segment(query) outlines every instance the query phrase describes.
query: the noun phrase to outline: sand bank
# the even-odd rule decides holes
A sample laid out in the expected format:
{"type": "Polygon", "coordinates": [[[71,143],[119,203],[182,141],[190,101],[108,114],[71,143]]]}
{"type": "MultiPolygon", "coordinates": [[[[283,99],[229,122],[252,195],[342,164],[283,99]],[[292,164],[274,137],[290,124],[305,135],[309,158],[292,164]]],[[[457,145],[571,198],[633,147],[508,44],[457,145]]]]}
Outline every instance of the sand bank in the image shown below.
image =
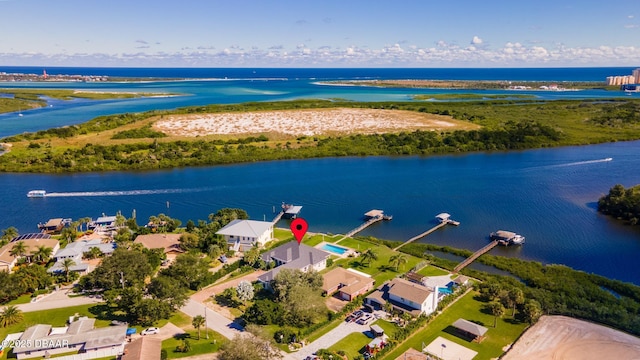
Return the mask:
{"type": "Polygon", "coordinates": [[[338,108],[320,109],[252,112],[177,115],[166,117],[156,122],[154,128],[169,135],[188,136],[192,137],[216,134],[255,134],[278,133],[293,136],[310,136],[326,134],[330,135],[359,133],[366,134],[394,132],[405,130],[449,130],[457,128],[464,128],[475,127],[474,125],[454,120],[448,116],[420,113],[411,111],[368,109],[338,108]]]}

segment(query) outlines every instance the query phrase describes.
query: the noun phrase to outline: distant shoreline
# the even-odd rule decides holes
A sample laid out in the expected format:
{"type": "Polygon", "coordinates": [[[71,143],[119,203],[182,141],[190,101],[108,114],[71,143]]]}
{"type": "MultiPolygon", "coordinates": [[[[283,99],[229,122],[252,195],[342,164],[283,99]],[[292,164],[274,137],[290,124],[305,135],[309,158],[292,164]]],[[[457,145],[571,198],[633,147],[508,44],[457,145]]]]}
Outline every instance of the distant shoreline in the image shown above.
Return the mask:
{"type": "Polygon", "coordinates": [[[574,91],[586,89],[600,88],[607,90],[619,90],[618,86],[606,86],[603,82],[597,81],[516,81],[494,80],[432,80],[410,79],[397,79],[395,80],[352,80],[320,81],[315,83],[319,85],[338,86],[363,86],[389,88],[397,87],[408,88],[456,89],[477,90],[529,90],[552,91],[574,91]]]}

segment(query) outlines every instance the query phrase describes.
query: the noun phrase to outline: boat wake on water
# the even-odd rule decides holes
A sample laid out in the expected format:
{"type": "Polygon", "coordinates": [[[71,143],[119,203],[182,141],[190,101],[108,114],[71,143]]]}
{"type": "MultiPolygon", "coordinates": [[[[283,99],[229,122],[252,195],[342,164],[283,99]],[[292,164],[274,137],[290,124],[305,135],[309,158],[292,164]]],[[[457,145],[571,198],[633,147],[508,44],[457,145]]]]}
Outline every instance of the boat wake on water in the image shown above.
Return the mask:
{"type": "Polygon", "coordinates": [[[53,197],[89,197],[112,196],[128,196],[145,195],[162,194],[185,193],[205,191],[209,189],[206,188],[197,188],[193,189],[168,189],[146,190],[113,191],[82,192],[58,192],[46,193],[46,198],[53,197]]]}
{"type": "Polygon", "coordinates": [[[590,164],[598,163],[609,162],[613,160],[613,158],[605,158],[603,159],[591,160],[576,162],[569,163],[565,164],[553,165],[550,167],[561,167],[574,166],[590,164]]]}

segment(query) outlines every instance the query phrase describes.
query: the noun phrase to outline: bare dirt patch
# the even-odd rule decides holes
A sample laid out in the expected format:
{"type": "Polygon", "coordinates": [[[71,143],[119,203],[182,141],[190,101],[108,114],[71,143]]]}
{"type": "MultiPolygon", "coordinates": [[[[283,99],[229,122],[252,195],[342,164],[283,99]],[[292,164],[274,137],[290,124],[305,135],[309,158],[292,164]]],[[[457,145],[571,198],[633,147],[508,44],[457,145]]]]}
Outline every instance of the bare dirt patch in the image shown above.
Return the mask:
{"type": "Polygon", "coordinates": [[[225,113],[203,114],[175,115],[157,121],[154,125],[155,130],[164,132],[168,135],[191,137],[213,135],[244,135],[276,133],[292,136],[334,135],[359,133],[366,134],[396,132],[407,130],[450,130],[479,128],[476,125],[461,121],[455,120],[448,116],[420,113],[411,111],[393,110],[338,108],[331,109],[318,109],[225,113]]]}
{"type": "Polygon", "coordinates": [[[535,325],[525,332],[522,336],[514,345],[510,351],[503,356],[503,360],[547,359],[562,360],[579,359],[583,360],[594,359],[640,359],[640,339],[629,334],[600,325],[585,321],[562,316],[544,316],[535,325]]]}

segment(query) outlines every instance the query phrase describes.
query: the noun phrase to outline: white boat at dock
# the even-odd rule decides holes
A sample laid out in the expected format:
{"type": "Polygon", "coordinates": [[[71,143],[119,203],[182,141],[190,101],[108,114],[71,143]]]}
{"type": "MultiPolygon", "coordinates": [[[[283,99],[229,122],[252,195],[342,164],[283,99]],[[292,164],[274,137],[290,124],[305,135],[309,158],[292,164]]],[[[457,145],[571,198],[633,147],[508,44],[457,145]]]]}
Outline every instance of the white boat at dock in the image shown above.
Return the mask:
{"type": "Polygon", "coordinates": [[[525,241],[525,237],[514,232],[502,230],[497,231],[490,234],[490,239],[498,241],[499,244],[504,245],[522,245],[525,241]]]}
{"type": "Polygon", "coordinates": [[[34,198],[41,198],[46,197],[46,191],[44,190],[32,190],[27,193],[27,197],[34,198]]]}

